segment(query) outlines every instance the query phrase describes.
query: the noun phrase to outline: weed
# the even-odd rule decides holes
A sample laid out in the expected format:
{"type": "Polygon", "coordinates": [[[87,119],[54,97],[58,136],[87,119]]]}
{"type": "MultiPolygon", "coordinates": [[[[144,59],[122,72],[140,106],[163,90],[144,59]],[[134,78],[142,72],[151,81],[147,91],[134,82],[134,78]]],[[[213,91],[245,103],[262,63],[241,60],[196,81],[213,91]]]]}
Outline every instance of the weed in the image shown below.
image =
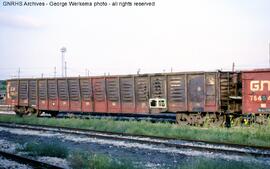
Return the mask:
{"type": "Polygon", "coordinates": [[[263,169],[268,167],[261,164],[256,164],[247,162],[227,160],[216,159],[198,158],[186,162],[182,165],[177,167],[179,168],[177,169],[259,169],[257,168],[263,169]]]}
{"type": "Polygon", "coordinates": [[[145,121],[115,121],[111,119],[97,119],[93,118],[87,119],[73,119],[37,118],[34,116],[28,116],[20,117],[9,115],[0,115],[0,122],[8,122],[30,124],[46,125],[55,126],[76,128],[89,129],[99,130],[104,131],[119,132],[135,134],[141,134],[155,136],[160,136],[171,137],[181,139],[196,139],[209,141],[224,142],[231,143],[252,145],[261,146],[266,146],[270,147],[270,122],[265,126],[256,125],[246,126],[237,126],[229,128],[216,127],[216,128],[207,127],[185,126],[179,126],[175,124],[163,123],[153,123],[145,121]]]}
{"type": "Polygon", "coordinates": [[[69,162],[71,167],[75,169],[132,169],[135,167],[130,163],[128,163],[124,161],[118,161],[101,154],[88,153],[84,152],[76,151],[72,153],[71,154],[68,159],[69,162]]]}
{"type": "Polygon", "coordinates": [[[45,143],[29,142],[30,143],[26,143],[21,149],[18,150],[21,151],[28,152],[29,155],[36,156],[46,156],[53,157],[66,158],[68,155],[68,149],[66,148],[62,145],[58,143],[54,142],[49,143],[45,143]]]}

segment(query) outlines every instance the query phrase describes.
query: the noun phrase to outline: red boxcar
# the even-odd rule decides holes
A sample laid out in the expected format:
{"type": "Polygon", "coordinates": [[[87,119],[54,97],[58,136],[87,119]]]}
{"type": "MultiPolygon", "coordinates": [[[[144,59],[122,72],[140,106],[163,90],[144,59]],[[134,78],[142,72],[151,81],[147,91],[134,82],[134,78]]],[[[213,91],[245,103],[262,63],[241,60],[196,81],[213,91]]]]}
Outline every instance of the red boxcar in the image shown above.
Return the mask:
{"type": "Polygon", "coordinates": [[[270,69],[262,69],[264,70],[260,70],[246,71],[242,72],[242,107],[243,113],[260,113],[264,114],[266,113],[270,113],[270,69]]]}

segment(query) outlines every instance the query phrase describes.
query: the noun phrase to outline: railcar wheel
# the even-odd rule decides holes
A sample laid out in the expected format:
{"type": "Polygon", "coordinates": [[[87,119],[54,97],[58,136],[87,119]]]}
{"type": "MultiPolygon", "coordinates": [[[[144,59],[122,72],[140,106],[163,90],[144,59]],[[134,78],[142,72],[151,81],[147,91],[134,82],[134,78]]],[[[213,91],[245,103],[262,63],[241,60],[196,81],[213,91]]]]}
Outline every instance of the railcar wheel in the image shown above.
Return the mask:
{"type": "Polygon", "coordinates": [[[255,121],[256,123],[262,125],[266,125],[268,123],[267,116],[268,115],[258,115],[257,117],[256,115],[255,121]]]}
{"type": "Polygon", "coordinates": [[[209,125],[213,127],[220,127],[225,121],[225,120],[224,116],[218,116],[215,114],[210,114],[209,117],[209,125]]]}
{"type": "Polygon", "coordinates": [[[31,115],[30,110],[29,112],[29,107],[28,109],[26,106],[24,115],[31,115]]]}
{"type": "Polygon", "coordinates": [[[14,111],[16,114],[19,110],[17,106],[14,107],[14,111]]]}
{"type": "Polygon", "coordinates": [[[179,112],[176,116],[176,120],[179,125],[187,125],[188,124],[187,117],[188,115],[180,113],[179,112]]]}
{"type": "Polygon", "coordinates": [[[50,113],[51,117],[57,117],[57,114],[59,113],[55,112],[50,112],[49,115],[50,113]]]}
{"type": "Polygon", "coordinates": [[[16,114],[17,115],[21,117],[22,117],[22,113],[21,115],[19,107],[15,106],[17,107],[14,107],[14,110],[16,114]]]}
{"type": "Polygon", "coordinates": [[[242,117],[233,117],[235,118],[231,118],[230,122],[231,120],[231,125],[234,126],[238,126],[242,124],[243,123],[246,125],[247,125],[246,121],[243,120],[242,117]],[[242,121],[243,121],[244,122],[242,122],[242,121]]]}
{"type": "Polygon", "coordinates": [[[26,108],[24,107],[16,107],[15,110],[16,115],[20,116],[21,118],[24,114],[25,116],[26,111],[26,108]]]}
{"type": "Polygon", "coordinates": [[[35,111],[37,112],[37,117],[40,117],[42,113],[43,112],[39,110],[35,111]]]}
{"type": "Polygon", "coordinates": [[[188,124],[193,125],[199,125],[203,124],[203,120],[200,114],[190,114],[188,118],[187,117],[188,123],[188,124]]]}
{"type": "Polygon", "coordinates": [[[199,114],[200,115],[196,115],[196,120],[195,120],[197,125],[198,125],[202,126],[204,124],[205,118],[201,117],[203,116],[199,114]]]}
{"type": "Polygon", "coordinates": [[[191,114],[187,116],[186,119],[187,120],[189,125],[194,125],[195,120],[194,119],[194,115],[191,114]]]}
{"type": "Polygon", "coordinates": [[[184,113],[183,120],[185,120],[187,124],[192,125],[193,121],[191,120],[193,120],[191,116],[193,115],[189,115],[185,114],[184,113]]]}
{"type": "Polygon", "coordinates": [[[28,115],[32,115],[37,113],[36,109],[35,109],[31,107],[30,107],[27,109],[28,115]]]}
{"type": "Polygon", "coordinates": [[[222,126],[225,121],[225,120],[224,116],[217,116],[216,121],[215,119],[214,125],[215,127],[219,127],[222,126]]]}
{"type": "Polygon", "coordinates": [[[179,124],[181,119],[181,115],[182,114],[178,113],[176,115],[176,123],[179,124]]]}

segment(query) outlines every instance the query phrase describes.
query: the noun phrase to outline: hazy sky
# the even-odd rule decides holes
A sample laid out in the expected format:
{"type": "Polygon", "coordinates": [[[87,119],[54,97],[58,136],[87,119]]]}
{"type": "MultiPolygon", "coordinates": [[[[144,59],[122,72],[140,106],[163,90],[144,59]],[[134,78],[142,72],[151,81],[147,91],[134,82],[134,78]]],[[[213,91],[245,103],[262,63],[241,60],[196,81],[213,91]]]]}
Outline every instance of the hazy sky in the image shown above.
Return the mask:
{"type": "MultiPolygon", "coordinates": [[[[16,76],[19,66],[21,70],[21,77],[40,77],[43,72],[45,76],[53,76],[55,66],[57,70],[57,75],[61,75],[61,56],[60,49],[63,45],[67,48],[66,59],[68,66],[68,76],[85,75],[85,69],[90,69],[90,75],[101,75],[105,73],[116,74],[135,74],[140,67],[142,73],[170,71],[171,67],[176,71],[204,70],[231,69],[233,61],[238,69],[243,69],[269,67],[268,59],[270,34],[270,0],[152,0],[156,2],[156,7],[51,7],[9,7],[3,6],[3,0],[0,0],[0,80],[16,76]]],[[[49,2],[49,0],[39,0],[49,2]]]]}

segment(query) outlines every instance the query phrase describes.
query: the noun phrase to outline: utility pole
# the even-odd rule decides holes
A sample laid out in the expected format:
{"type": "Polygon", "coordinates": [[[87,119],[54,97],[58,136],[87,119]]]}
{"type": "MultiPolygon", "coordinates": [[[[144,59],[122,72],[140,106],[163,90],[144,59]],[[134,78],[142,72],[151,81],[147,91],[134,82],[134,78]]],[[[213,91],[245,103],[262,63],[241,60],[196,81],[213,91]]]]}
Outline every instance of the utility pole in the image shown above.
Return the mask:
{"type": "Polygon", "coordinates": [[[65,77],[67,77],[67,62],[65,60],[65,77]]]}
{"type": "Polygon", "coordinates": [[[269,51],[269,68],[270,66],[270,41],[269,43],[269,47],[268,45],[269,51]]]}
{"type": "Polygon", "coordinates": [[[20,74],[21,72],[19,67],[18,72],[18,78],[20,78],[20,74]]]}
{"type": "Polygon", "coordinates": [[[140,67],[137,71],[138,76],[139,75],[141,70],[140,67]]]}
{"type": "Polygon", "coordinates": [[[232,72],[236,71],[235,70],[235,63],[233,61],[232,68],[232,72]]]}
{"type": "Polygon", "coordinates": [[[54,67],[54,77],[56,77],[56,67],[54,67]]]}
{"type": "Polygon", "coordinates": [[[41,78],[43,78],[44,74],[43,76],[43,72],[41,75],[41,78]]]}
{"type": "Polygon", "coordinates": [[[65,64],[64,55],[67,50],[65,47],[62,47],[60,50],[62,54],[62,77],[64,77],[64,70],[65,64]]]}
{"type": "Polygon", "coordinates": [[[90,71],[87,69],[85,69],[85,76],[88,76],[89,78],[90,71]]]}

